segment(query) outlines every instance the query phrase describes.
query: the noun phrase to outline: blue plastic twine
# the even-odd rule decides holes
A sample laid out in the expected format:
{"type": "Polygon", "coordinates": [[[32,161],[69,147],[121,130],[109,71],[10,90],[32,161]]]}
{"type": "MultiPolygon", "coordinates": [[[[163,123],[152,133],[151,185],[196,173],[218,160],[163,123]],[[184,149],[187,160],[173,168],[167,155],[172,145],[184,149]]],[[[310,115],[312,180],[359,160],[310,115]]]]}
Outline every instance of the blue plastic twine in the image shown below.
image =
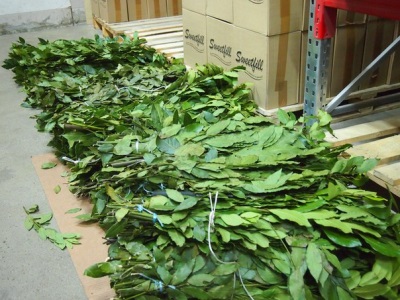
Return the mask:
{"type": "Polygon", "coordinates": [[[163,224],[159,219],[157,214],[147,209],[142,205],[137,205],[137,209],[139,213],[143,212],[143,211],[148,213],[152,215],[153,217],[153,221],[154,223],[159,222],[160,225],[163,226],[163,224]]]}

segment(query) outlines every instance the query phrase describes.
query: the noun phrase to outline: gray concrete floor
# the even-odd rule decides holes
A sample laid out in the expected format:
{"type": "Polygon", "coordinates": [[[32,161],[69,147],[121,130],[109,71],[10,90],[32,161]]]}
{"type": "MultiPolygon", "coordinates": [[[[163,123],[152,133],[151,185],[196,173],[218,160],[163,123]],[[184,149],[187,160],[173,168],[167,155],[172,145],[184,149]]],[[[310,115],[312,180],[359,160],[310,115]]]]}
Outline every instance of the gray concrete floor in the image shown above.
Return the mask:
{"type": "MultiPolygon", "coordinates": [[[[29,207],[35,204],[39,205],[41,212],[49,212],[50,208],[31,161],[31,156],[42,154],[52,151],[47,146],[50,137],[45,134],[40,133],[34,128],[35,122],[31,117],[36,111],[20,107],[25,95],[12,79],[13,73],[0,67],[0,300],[19,300],[23,299],[32,300],[41,299],[74,300],[87,299],[68,252],[60,250],[48,242],[42,241],[34,231],[28,232],[23,225],[25,217],[23,206],[29,207]]],[[[101,34],[89,25],[80,25],[68,27],[42,31],[0,36],[0,65],[7,56],[12,43],[21,36],[29,43],[36,44],[38,37],[50,40],[62,39],[78,39],[82,37],[93,37],[95,33],[101,34]]],[[[51,225],[56,228],[55,224],[51,225]]]]}

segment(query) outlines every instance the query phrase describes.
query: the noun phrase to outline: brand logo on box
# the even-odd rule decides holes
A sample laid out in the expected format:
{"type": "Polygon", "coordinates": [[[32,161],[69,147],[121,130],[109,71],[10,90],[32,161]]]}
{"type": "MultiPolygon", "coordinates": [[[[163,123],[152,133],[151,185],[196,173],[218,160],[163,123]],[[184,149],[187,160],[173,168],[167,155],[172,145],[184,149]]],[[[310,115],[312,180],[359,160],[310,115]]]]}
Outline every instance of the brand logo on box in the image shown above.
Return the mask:
{"type": "Polygon", "coordinates": [[[250,0],[250,2],[257,4],[261,4],[265,1],[263,0],[250,0]]]}
{"type": "Polygon", "coordinates": [[[247,67],[245,73],[249,75],[252,79],[258,80],[262,79],[262,74],[261,76],[257,76],[254,74],[257,70],[261,72],[263,71],[263,68],[264,60],[260,58],[254,57],[250,58],[243,56],[242,52],[241,51],[237,51],[236,56],[236,62],[240,63],[246,66],[251,68],[252,72],[247,71],[247,67]]]}
{"type": "Polygon", "coordinates": [[[204,35],[198,34],[192,34],[189,29],[186,29],[185,32],[185,39],[189,40],[188,44],[192,46],[194,48],[199,52],[204,52],[204,48],[203,50],[199,45],[204,46],[204,39],[205,39],[204,35]],[[196,43],[194,43],[190,42],[192,41],[196,43]]]}
{"type": "Polygon", "coordinates": [[[212,49],[214,49],[222,54],[224,58],[227,56],[231,57],[232,47],[225,45],[222,46],[222,45],[215,44],[215,40],[214,39],[210,39],[210,44],[209,48],[212,49]]]}

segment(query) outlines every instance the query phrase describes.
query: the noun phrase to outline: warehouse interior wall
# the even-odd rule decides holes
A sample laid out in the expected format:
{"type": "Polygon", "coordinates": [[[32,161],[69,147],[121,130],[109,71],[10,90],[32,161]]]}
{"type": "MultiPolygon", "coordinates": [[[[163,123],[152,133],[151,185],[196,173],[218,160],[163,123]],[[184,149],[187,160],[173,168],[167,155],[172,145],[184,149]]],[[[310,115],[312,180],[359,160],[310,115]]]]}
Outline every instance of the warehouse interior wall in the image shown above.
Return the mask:
{"type": "Polygon", "coordinates": [[[32,31],[34,30],[82,23],[86,22],[85,5],[85,0],[15,0],[11,1],[0,1],[0,35],[22,32],[32,31]]]}

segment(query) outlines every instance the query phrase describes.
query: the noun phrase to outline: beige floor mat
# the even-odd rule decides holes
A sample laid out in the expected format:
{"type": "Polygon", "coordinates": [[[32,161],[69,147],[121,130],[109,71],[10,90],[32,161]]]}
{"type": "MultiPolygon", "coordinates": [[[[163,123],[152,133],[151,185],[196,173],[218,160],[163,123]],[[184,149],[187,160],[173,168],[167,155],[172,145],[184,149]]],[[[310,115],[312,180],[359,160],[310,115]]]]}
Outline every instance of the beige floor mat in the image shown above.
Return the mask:
{"type": "Polygon", "coordinates": [[[91,300],[104,300],[112,298],[114,294],[110,286],[108,277],[94,279],[83,275],[85,269],[95,263],[105,261],[107,257],[107,252],[108,246],[103,244],[104,231],[96,224],[84,224],[74,217],[79,214],[91,212],[91,205],[88,200],[77,198],[68,190],[67,179],[60,176],[68,168],[61,164],[53,154],[44,154],[32,157],[32,161],[52,210],[55,219],[61,232],[65,233],[70,232],[82,234],[81,244],[73,247],[69,252],[87,296],[91,300]],[[54,162],[58,165],[51,169],[42,169],[41,167],[44,162],[54,162]],[[73,208],[81,207],[82,209],[78,214],[66,214],[65,212],[73,208]],[[62,190],[56,195],[54,189],[58,184],[62,190]]]}

